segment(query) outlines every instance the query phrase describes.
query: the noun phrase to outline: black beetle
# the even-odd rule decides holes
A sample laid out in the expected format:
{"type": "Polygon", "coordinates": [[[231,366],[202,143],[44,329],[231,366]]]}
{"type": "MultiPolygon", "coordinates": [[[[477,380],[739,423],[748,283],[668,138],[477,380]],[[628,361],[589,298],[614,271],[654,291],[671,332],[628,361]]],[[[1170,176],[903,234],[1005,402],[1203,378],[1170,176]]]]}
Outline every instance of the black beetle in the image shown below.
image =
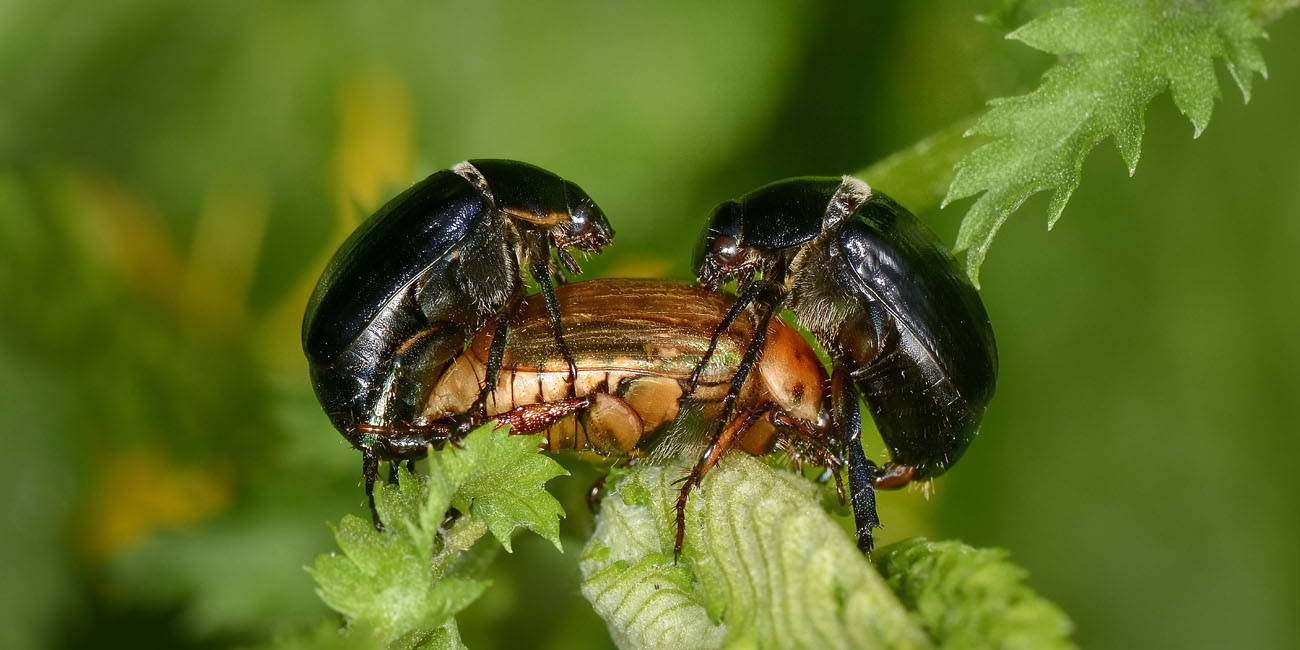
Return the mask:
{"type": "Polygon", "coordinates": [[[472,427],[498,371],[511,319],[524,294],[523,269],[527,268],[542,290],[557,346],[570,368],[570,387],[577,372],[565,342],[551,278],[563,283],[565,277],[551,257],[552,250],[570,272],[581,272],[566,248],[597,252],[611,241],[614,233],[601,209],[578,186],[540,168],[510,160],[470,160],[427,177],[384,205],[344,242],[327,265],[308,304],[303,321],[303,345],[316,395],[335,427],[362,453],[367,496],[378,527],[372,494],[380,460],[399,461],[423,456],[429,444],[446,441],[446,436],[413,425],[431,387],[429,383],[491,317],[501,311],[482,393],[460,428],[472,427]]]}
{"type": "MultiPolygon", "coordinates": [[[[845,451],[860,548],[870,550],[872,528],[879,525],[873,491],[938,476],[956,462],[976,434],[985,409],[993,394],[997,371],[996,346],[991,325],[979,295],[940,240],[907,210],[856,178],[805,177],[774,182],[716,208],[695,256],[699,280],[713,290],[732,279],[740,280],[740,295],[729,318],[753,300],[768,319],[779,309],[789,308],[832,358],[832,416],[849,444],[845,451]],[[892,459],[881,469],[866,458],[860,443],[859,394],[864,398],[892,459]]],[[[766,330],[759,326],[729,394],[738,392],[766,330]]]]}

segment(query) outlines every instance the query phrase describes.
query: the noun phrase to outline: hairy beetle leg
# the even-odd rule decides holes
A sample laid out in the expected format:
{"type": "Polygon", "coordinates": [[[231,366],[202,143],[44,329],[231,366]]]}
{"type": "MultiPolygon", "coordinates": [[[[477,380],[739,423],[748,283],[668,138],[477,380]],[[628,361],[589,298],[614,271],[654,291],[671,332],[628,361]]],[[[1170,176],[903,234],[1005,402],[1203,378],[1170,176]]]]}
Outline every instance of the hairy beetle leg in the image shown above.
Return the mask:
{"type": "Polygon", "coordinates": [[[739,417],[733,419],[724,426],[689,474],[680,480],[682,486],[675,504],[676,528],[674,547],[674,565],[678,562],[684,542],[685,528],[685,507],[691,491],[699,486],[704,475],[717,464],[722,456],[729,450],[737,435],[750,427],[763,412],[747,412],[739,417]]]}
{"type": "Polygon", "coordinates": [[[511,429],[511,434],[526,435],[546,430],[564,417],[589,408],[592,402],[591,397],[577,397],[520,406],[504,413],[492,416],[498,427],[509,425],[511,429]]]}

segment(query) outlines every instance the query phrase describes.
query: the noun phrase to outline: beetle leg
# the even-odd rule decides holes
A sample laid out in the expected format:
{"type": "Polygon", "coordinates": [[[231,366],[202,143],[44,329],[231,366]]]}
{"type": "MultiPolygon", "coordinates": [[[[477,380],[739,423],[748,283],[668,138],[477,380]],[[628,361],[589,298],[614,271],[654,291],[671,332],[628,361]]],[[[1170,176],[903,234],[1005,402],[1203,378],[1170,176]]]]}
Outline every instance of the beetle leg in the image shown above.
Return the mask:
{"type": "Polygon", "coordinates": [[[735,403],[756,360],[759,352],[764,346],[768,325],[776,309],[765,309],[759,317],[754,337],[747,349],[735,373],[730,387],[723,399],[719,420],[727,423],[717,435],[691,473],[685,478],[676,504],[677,530],[674,551],[674,563],[679,556],[684,537],[685,513],[685,504],[691,490],[698,485],[704,473],[716,463],[722,452],[729,448],[732,439],[738,431],[743,431],[758,414],[750,411],[740,418],[733,420],[732,416],[735,403]]]}
{"type": "Polygon", "coordinates": [[[678,561],[684,541],[685,527],[685,508],[690,492],[699,485],[704,475],[717,464],[720,459],[730,448],[737,435],[750,427],[755,420],[766,413],[762,411],[749,411],[727,423],[705,451],[690,473],[681,480],[682,485],[675,505],[676,515],[676,533],[674,547],[674,565],[678,561]]]}
{"type": "Polygon", "coordinates": [[[714,330],[707,349],[693,370],[689,381],[686,393],[693,392],[697,384],[701,373],[716,350],[717,342],[726,332],[735,320],[754,299],[759,290],[759,282],[751,280],[739,295],[727,313],[714,330]]]}
{"type": "Polygon", "coordinates": [[[532,269],[534,278],[538,283],[544,298],[555,341],[562,357],[567,364],[569,371],[569,394],[571,398],[576,396],[576,388],[577,371],[576,364],[568,347],[563,338],[563,327],[558,302],[556,298],[549,268],[549,259],[544,255],[534,260],[532,269]]]}
{"type": "Polygon", "coordinates": [[[509,301],[499,314],[495,330],[492,339],[484,375],[483,386],[479,394],[466,413],[478,418],[484,417],[486,412],[486,399],[495,390],[499,373],[508,339],[509,330],[522,304],[520,297],[516,296],[509,301]]]}
{"type": "Polygon", "coordinates": [[[523,405],[509,411],[493,416],[499,426],[511,426],[511,434],[526,435],[542,431],[550,427],[564,417],[590,407],[592,400],[590,396],[523,405]]]}
{"type": "Polygon", "coordinates": [[[374,527],[380,531],[385,530],[376,508],[374,494],[374,486],[378,477],[378,466],[379,460],[378,456],[374,451],[367,449],[363,451],[363,475],[366,493],[374,527]]]}
{"type": "Polygon", "coordinates": [[[832,469],[828,467],[825,471],[834,477],[838,501],[842,507],[846,503],[844,485],[838,468],[832,469]]]}
{"type": "Polygon", "coordinates": [[[849,477],[850,497],[854,514],[859,549],[866,553],[873,548],[872,530],[880,525],[875,502],[875,481],[878,470],[877,466],[866,457],[860,440],[861,420],[858,391],[844,366],[836,365],[833,371],[831,384],[832,414],[835,430],[841,434],[847,446],[847,465],[849,477]]]}
{"type": "Polygon", "coordinates": [[[389,467],[388,484],[393,485],[398,485],[398,473],[400,462],[395,460],[389,460],[389,467]]]}
{"type": "Polygon", "coordinates": [[[719,420],[723,422],[729,421],[733,415],[735,403],[760,352],[765,345],[768,326],[776,310],[774,306],[763,310],[759,316],[754,335],[734,373],[731,384],[722,401],[719,420]]]}

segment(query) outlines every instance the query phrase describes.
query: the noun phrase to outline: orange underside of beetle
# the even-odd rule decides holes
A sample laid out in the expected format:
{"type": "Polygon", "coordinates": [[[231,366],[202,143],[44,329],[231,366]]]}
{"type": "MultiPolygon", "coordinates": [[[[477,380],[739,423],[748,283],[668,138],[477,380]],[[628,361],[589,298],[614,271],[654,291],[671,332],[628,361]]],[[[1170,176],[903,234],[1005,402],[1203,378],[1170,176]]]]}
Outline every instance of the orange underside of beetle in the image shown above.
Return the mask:
{"type": "MultiPolygon", "coordinates": [[[[590,397],[582,411],[565,415],[544,429],[547,449],[588,451],[604,456],[638,456],[656,431],[678,418],[683,388],[735,298],[696,286],[661,281],[597,280],[561,286],[557,291],[565,338],[579,371],[571,394],[568,369],[557,349],[541,296],[528,298],[514,320],[497,383],[485,406],[490,417],[531,405],[558,404],[571,397],[590,397]]],[[[769,453],[777,442],[776,429],[769,418],[752,416],[775,413],[816,425],[829,382],[814,351],[796,330],[778,320],[772,320],[763,353],[737,399],[737,417],[751,418],[734,445],[754,455],[769,453]]],[[[447,369],[431,392],[423,412],[431,420],[467,411],[480,388],[495,322],[489,323],[447,369]]],[[[690,400],[703,422],[716,418],[741,356],[753,335],[754,319],[749,312],[738,317],[722,337],[690,400]]]]}

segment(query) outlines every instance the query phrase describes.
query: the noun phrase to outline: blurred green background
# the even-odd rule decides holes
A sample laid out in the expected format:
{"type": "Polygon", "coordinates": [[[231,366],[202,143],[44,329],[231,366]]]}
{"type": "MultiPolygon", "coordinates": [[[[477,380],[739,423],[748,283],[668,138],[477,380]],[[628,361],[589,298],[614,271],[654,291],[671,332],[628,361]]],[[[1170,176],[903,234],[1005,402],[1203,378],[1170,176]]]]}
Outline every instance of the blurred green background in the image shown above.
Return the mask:
{"type": "MultiPolygon", "coordinates": [[[[784,176],[851,172],[979,110],[985,99],[1029,90],[1052,60],[975,21],[971,3],[685,2],[646,3],[228,2],[0,2],[0,428],[5,456],[0,595],[0,647],[215,647],[259,643],[330,618],[302,567],[333,546],[326,522],[363,509],[358,458],[320,413],[307,382],[297,331],[308,293],[330,251],[362,217],[415,179],[469,157],[512,157],[541,165],[581,184],[612,217],[617,243],[587,265],[588,276],[691,277],[687,261],[702,219],[712,204],[784,176]]],[[[1081,186],[1056,231],[1045,232],[1042,196],[1029,202],[995,242],[981,278],[1001,350],[1001,384],[978,441],[926,500],[918,491],[883,495],[884,542],[918,533],[1010,549],[1039,590],[1072,614],[1080,643],[1092,647],[1296,647],[1300,642],[1300,590],[1296,405],[1300,403],[1300,218],[1300,20],[1288,15],[1262,45],[1271,73],[1245,107],[1231,87],[1199,140],[1165,96],[1150,108],[1143,160],[1132,180],[1108,144],[1091,157],[1081,186]]],[[[577,592],[576,551],[589,531],[590,515],[579,500],[595,473],[574,464],[575,476],[553,482],[567,505],[565,556],[530,535],[493,568],[494,588],[459,619],[470,647],[602,647],[608,635],[577,592]]],[[[967,203],[918,212],[950,242],[967,203]]]]}

